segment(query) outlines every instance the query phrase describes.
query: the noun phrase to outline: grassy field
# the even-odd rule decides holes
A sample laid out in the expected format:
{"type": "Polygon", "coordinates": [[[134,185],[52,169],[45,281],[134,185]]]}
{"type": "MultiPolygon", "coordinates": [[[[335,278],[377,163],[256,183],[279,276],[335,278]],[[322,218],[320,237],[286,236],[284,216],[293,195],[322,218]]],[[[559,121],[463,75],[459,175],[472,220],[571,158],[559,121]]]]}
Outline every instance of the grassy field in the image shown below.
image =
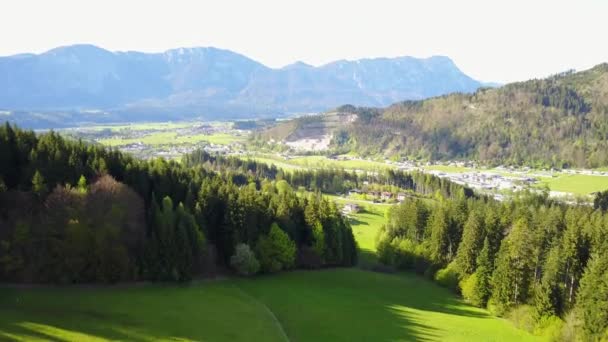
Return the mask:
{"type": "Polygon", "coordinates": [[[575,175],[562,175],[552,178],[541,178],[540,184],[542,185],[546,184],[552,191],[569,192],[575,194],[584,195],[592,193],[592,192],[601,191],[608,189],[608,177],[604,176],[584,175],[577,174],[575,175]]]}
{"type": "Polygon", "coordinates": [[[270,165],[274,165],[278,168],[280,168],[286,171],[305,169],[304,167],[299,166],[292,164],[290,164],[285,160],[263,155],[251,155],[242,159],[251,159],[263,163],[270,165]]]}
{"type": "Polygon", "coordinates": [[[301,169],[329,168],[353,170],[358,170],[375,171],[382,170],[392,167],[383,163],[373,161],[361,160],[339,160],[329,159],[324,156],[308,156],[286,159],[272,155],[258,154],[253,154],[249,158],[265,163],[275,165],[286,170],[301,169]]]}
{"type": "Polygon", "coordinates": [[[334,168],[355,169],[373,171],[391,168],[391,166],[381,162],[372,161],[355,159],[356,160],[341,160],[329,159],[324,156],[305,156],[303,157],[299,157],[293,158],[287,161],[288,163],[304,167],[323,168],[334,168]]]}
{"type": "MultiPolygon", "coordinates": [[[[124,130],[131,130],[135,131],[148,130],[169,130],[185,128],[192,127],[193,125],[200,124],[200,122],[179,121],[175,122],[156,122],[140,123],[99,125],[95,126],[87,126],[86,129],[89,130],[103,130],[108,129],[114,132],[118,132],[124,130]]],[[[232,124],[228,122],[204,122],[207,124],[217,127],[230,127],[232,124]]]]}
{"type": "Polygon", "coordinates": [[[455,166],[443,165],[433,165],[431,166],[424,166],[423,168],[426,170],[433,171],[431,170],[451,173],[460,173],[478,171],[477,169],[471,168],[455,166]]]}
{"type": "Polygon", "coordinates": [[[89,288],[1,289],[0,294],[0,339],[7,340],[99,341],[114,340],[147,341],[159,340],[258,341],[403,341],[416,340],[439,341],[522,341],[533,340],[532,336],[515,328],[506,321],[494,318],[483,310],[470,307],[458,300],[448,291],[414,275],[392,275],[353,269],[332,269],[317,271],[298,271],[249,279],[228,279],[182,286],[145,285],[128,288],[89,288]]]}
{"type": "Polygon", "coordinates": [[[225,133],[220,133],[208,135],[204,134],[200,134],[189,136],[182,135],[178,136],[176,132],[156,132],[137,138],[115,138],[101,139],[97,142],[107,146],[122,146],[138,142],[141,142],[147,145],[151,145],[155,146],[162,145],[189,144],[193,144],[205,141],[211,143],[221,145],[226,145],[235,142],[244,142],[247,138],[244,136],[238,136],[225,133]]]}
{"type": "Polygon", "coordinates": [[[121,340],[144,341],[178,339],[191,340],[199,339],[245,341],[252,336],[268,336],[269,341],[281,341],[281,335],[272,316],[264,310],[250,297],[240,291],[230,282],[217,282],[188,287],[166,286],[150,286],[121,289],[104,288],[96,289],[59,289],[1,290],[0,301],[0,339],[31,341],[35,340],[88,341],[121,340]]]}
{"type": "Polygon", "coordinates": [[[360,255],[360,262],[365,266],[375,261],[375,255],[376,247],[375,240],[379,230],[386,220],[385,216],[387,211],[391,206],[391,204],[387,204],[371,203],[367,201],[362,201],[343,198],[338,196],[323,195],[339,204],[350,203],[356,203],[361,206],[362,211],[352,215],[349,219],[354,234],[361,252],[360,255]]]}

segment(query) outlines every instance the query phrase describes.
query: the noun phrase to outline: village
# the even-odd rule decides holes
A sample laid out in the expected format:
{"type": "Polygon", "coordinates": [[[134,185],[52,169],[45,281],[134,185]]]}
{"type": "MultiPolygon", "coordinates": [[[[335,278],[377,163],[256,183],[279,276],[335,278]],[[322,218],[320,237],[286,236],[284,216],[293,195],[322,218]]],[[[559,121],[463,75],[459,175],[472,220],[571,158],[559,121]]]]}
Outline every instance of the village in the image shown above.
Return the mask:
{"type": "Polygon", "coordinates": [[[60,130],[62,134],[75,138],[117,148],[138,158],[146,160],[161,157],[168,159],[178,159],[184,155],[200,149],[212,154],[229,154],[238,155],[243,153],[243,143],[250,131],[234,129],[230,123],[196,123],[177,123],[139,124],[116,126],[88,127],[79,127],[60,130]]]}

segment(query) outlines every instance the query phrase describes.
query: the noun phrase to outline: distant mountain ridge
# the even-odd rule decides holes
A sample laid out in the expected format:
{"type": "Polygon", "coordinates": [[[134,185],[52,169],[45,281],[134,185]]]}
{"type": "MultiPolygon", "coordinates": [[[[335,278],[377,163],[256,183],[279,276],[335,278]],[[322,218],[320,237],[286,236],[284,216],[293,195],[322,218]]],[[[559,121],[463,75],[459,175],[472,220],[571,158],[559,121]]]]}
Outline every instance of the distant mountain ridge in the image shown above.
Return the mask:
{"type": "Polygon", "coordinates": [[[322,111],[346,103],[362,106],[384,106],[401,100],[420,99],[455,92],[473,92],[482,84],[462,73],[448,57],[438,56],[421,59],[409,57],[364,59],[353,61],[340,60],[317,67],[298,62],[278,69],[270,68],[245,56],[231,51],[214,48],[178,48],[161,53],[113,52],[91,45],[73,45],[53,49],[41,54],[22,54],[0,58],[0,109],[32,111],[74,111],[94,109],[111,110],[120,119],[122,113],[128,113],[131,118],[148,113],[170,113],[188,116],[199,115],[211,117],[219,115],[237,117],[286,113],[322,111]]]}

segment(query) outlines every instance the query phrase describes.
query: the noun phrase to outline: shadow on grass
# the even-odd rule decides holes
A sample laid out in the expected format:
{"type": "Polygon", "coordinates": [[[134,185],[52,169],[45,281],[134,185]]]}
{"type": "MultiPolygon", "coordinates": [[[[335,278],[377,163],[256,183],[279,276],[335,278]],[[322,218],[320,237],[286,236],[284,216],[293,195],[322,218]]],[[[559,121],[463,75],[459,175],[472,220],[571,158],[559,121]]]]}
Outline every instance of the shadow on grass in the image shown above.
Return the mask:
{"type": "Polygon", "coordinates": [[[433,282],[433,281],[411,271],[404,271],[396,269],[395,267],[382,264],[378,259],[377,254],[373,251],[363,249],[359,249],[358,259],[359,258],[357,267],[363,270],[378,273],[390,275],[408,280],[409,284],[407,291],[411,293],[424,292],[429,288],[433,288],[433,293],[438,295],[429,297],[424,301],[418,302],[413,308],[424,310],[444,313],[465,316],[483,318],[489,318],[491,316],[468,305],[454,293],[448,289],[444,288],[433,282]],[[416,281],[411,280],[416,278],[416,281]]]}
{"type": "Polygon", "coordinates": [[[355,268],[298,271],[252,280],[244,279],[239,287],[268,306],[277,317],[291,338],[300,341],[435,341],[444,339],[452,327],[445,327],[442,320],[454,321],[454,316],[461,316],[464,322],[468,318],[479,319],[492,318],[482,311],[466,306],[451,293],[423,278],[410,274],[388,274],[363,270],[355,268]]]}
{"type": "Polygon", "coordinates": [[[349,217],[349,222],[351,225],[352,226],[360,226],[358,225],[365,226],[370,226],[370,224],[368,222],[360,220],[357,218],[353,216],[351,217],[349,217]]]}
{"type": "Polygon", "coordinates": [[[0,289],[0,340],[17,341],[29,340],[70,341],[93,341],[112,340],[135,341],[177,340],[199,340],[203,337],[213,340],[246,340],[244,336],[247,332],[266,331],[255,328],[261,322],[256,316],[259,310],[243,301],[228,285],[222,286],[215,283],[207,285],[177,286],[154,285],[120,289],[103,287],[80,289],[74,288],[0,289]],[[240,331],[232,328],[238,321],[245,321],[240,331]],[[253,323],[246,325],[248,317],[253,323]],[[233,307],[235,312],[230,311],[233,307]]]}
{"type": "MultiPolygon", "coordinates": [[[[373,251],[366,249],[359,248],[358,253],[358,262],[357,267],[365,270],[372,271],[376,271],[376,268],[383,266],[378,260],[376,253],[373,251]]],[[[393,267],[386,267],[388,273],[394,273],[393,267]],[[392,272],[388,270],[393,270],[392,272]]]]}
{"type": "MultiPolygon", "coordinates": [[[[116,291],[102,288],[85,290],[63,289],[36,290],[0,289],[0,340],[21,340],[78,341],[95,339],[137,341],[188,339],[200,340],[202,335],[209,340],[232,341],[240,339],[235,334],[250,320],[254,320],[256,313],[235,305],[231,300],[239,296],[230,291],[231,284],[237,283],[239,288],[271,311],[293,340],[304,341],[424,341],[442,340],[449,328],[444,326],[441,314],[478,318],[491,318],[482,311],[466,306],[450,292],[423,278],[412,274],[336,268],[312,271],[297,271],[249,279],[236,279],[212,284],[201,284],[185,287],[154,285],[116,291]],[[225,310],[228,317],[244,310],[244,314],[222,326],[221,321],[226,319],[218,309],[225,310]]],[[[361,260],[369,260],[371,265],[377,265],[376,255],[370,251],[362,251],[361,260]]],[[[257,332],[243,340],[268,341],[269,337],[257,332]]]]}
{"type": "Polygon", "coordinates": [[[41,340],[52,341],[91,341],[112,340],[135,341],[168,340],[177,338],[155,329],[153,325],[143,326],[117,313],[108,314],[95,311],[74,310],[72,305],[67,301],[64,306],[60,305],[47,306],[43,304],[38,306],[4,305],[0,310],[0,340],[15,341],[41,340]]]}

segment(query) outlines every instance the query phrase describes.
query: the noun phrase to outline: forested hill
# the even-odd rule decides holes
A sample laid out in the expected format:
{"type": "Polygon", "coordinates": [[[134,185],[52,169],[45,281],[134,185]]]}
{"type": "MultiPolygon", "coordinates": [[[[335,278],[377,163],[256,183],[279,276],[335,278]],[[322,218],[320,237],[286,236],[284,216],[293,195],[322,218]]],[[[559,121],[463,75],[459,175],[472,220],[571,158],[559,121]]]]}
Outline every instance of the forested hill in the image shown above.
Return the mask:
{"type": "Polygon", "coordinates": [[[509,84],[499,88],[483,88],[472,94],[457,93],[425,100],[400,102],[383,109],[355,108],[349,105],[337,109],[338,113],[356,113],[357,120],[334,131],[332,148],[338,151],[356,151],[365,155],[395,155],[436,160],[443,159],[472,159],[487,163],[499,163],[526,164],[563,167],[567,166],[592,167],[608,165],[608,64],[601,64],[589,70],[578,72],[567,72],[544,79],[509,84]]]}

